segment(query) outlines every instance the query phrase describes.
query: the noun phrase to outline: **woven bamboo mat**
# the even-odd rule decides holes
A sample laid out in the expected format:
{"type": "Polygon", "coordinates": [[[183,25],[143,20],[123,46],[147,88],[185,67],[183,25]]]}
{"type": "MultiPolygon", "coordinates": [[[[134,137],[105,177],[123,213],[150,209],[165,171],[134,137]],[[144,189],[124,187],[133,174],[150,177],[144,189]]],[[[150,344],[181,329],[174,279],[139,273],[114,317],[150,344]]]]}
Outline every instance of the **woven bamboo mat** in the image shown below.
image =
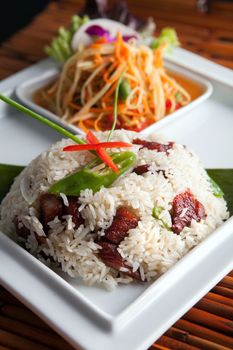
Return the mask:
{"type": "MultiPolygon", "coordinates": [[[[210,13],[204,14],[197,11],[196,0],[143,0],[143,7],[140,0],[129,0],[128,3],[134,14],[145,17],[153,16],[157,24],[158,31],[164,26],[176,27],[182,46],[188,49],[233,69],[233,1],[210,1],[210,13]]],[[[163,335],[150,349],[175,350],[192,350],[197,349],[222,350],[233,349],[233,272],[227,276],[163,335]]],[[[56,32],[58,26],[67,24],[72,14],[80,9],[84,2],[75,0],[64,0],[57,3],[51,3],[46,10],[36,17],[32,23],[11,38],[0,47],[0,80],[24,68],[45,57],[43,48],[56,32]]],[[[0,350],[12,349],[19,350],[73,350],[66,342],[28,309],[4,289],[0,287],[0,350]]]]}
{"type": "MultiPolygon", "coordinates": [[[[221,350],[233,349],[233,272],[227,276],[177,322],[160,338],[151,346],[150,350],[156,349],[171,350],[192,350],[196,349],[221,350]]],[[[72,350],[73,348],[68,344],[58,335],[53,331],[41,320],[8,292],[4,289],[0,287],[0,350],[10,349],[25,350],[72,350]]]]}

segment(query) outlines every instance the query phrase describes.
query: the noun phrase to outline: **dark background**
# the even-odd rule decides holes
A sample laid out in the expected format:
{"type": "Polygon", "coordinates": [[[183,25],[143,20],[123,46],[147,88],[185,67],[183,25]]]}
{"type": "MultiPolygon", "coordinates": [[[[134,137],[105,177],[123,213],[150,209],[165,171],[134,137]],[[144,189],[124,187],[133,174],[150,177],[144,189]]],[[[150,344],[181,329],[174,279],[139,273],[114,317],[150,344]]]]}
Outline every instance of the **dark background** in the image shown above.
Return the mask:
{"type": "MultiPolygon", "coordinates": [[[[0,43],[4,41],[14,33],[21,28],[28,24],[32,20],[34,16],[43,10],[47,6],[49,2],[55,2],[66,3],[66,0],[3,0],[1,4],[0,13],[0,43]]],[[[196,2],[196,11],[204,13],[210,11],[211,13],[211,8],[217,0],[179,0],[176,5],[182,5],[189,6],[196,2]]],[[[77,9],[80,9],[80,2],[83,6],[85,2],[84,0],[74,0],[73,3],[77,2],[77,9]]],[[[137,6],[143,6],[143,0],[134,0],[133,3],[137,6]]],[[[157,5],[156,3],[162,2],[158,0],[150,0],[150,6],[152,7],[157,5]]],[[[103,3],[106,1],[111,4],[114,1],[102,0],[95,0],[98,2],[103,3]]],[[[226,2],[233,2],[233,0],[223,0],[226,2]]],[[[120,0],[115,0],[115,3],[118,4],[120,0]]],[[[164,5],[166,6],[166,0],[163,0],[164,5]]],[[[170,1],[168,1],[168,11],[169,7],[170,1]]],[[[233,17],[232,22],[233,24],[233,17]]]]}
{"type": "Polygon", "coordinates": [[[50,1],[51,0],[3,0],[1,5],[0,14],[0,42],[5,40],[16,31],[20,28],[24,26],[31,21],[34,16],[45,8],[50,1]]]}

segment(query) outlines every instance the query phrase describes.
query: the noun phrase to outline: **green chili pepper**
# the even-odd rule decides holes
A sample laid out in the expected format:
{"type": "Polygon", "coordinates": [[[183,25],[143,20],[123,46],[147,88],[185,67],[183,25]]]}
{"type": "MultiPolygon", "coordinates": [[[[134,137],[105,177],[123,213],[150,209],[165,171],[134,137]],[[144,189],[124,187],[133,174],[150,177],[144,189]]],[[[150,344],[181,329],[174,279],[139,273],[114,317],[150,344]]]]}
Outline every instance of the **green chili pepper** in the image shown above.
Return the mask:
{"type": "Polygon", "coordinates": [[[112,155],[112,159],[119,169],[119,173],[116,173],[111,169],[105,166],[103,169],[95,170],[96,167],[101,164],[101,160],[97,158],[89,163],[79,171],[68,176],[59,181],[50,187],[49,192],[58,195],[62,193],[73,196],[78,196],[82,190],[89,189],[96,193],[102,186],[109,187],[118,177],[124,173],[133,166],[136,160],[136,155],[132,152],[120,152],[112,155]]]}
{"type": "Polygon", "coordinates": [[[119,89],[119,91],[120,99],[124,101],[126,100],[131,91],[130,83],[129,85],[128,79],[123,79],[120,84],[119,89]]]}
{"type": "Polygon", "coordinates": [[[209,176],[209,180],[210,186],[214,195],[215,196],[219,198],[223,197],[224,193],[216,182],[208,175],[209,176]]]}
{"type": "Polygon", "coordinates": [[[162,226],[163,227],[168,230],[171,231],[171,229],[167,223],[162,219],[160,218],[160,214],[161,214],[163,210],[164,212],[164,208],[160,206],[156,206],[158,207],[154,207],[152,212],[152,216],[156,219],[160,221],[162,226]]]}

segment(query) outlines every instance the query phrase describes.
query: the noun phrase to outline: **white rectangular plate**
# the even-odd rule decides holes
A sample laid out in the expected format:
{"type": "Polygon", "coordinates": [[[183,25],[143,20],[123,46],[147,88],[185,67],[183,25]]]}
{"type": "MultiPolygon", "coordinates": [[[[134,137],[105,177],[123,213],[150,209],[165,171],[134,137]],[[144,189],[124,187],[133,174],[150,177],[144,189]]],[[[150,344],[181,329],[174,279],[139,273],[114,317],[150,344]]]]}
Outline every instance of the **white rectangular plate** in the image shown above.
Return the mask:
{"type": "MultiPolygon", "coordinates": [[[[151,285],[145,284],[122,285],[111,293],[96,287],[87,287],[77,280],[61,277],[43,265],[28,253],[0,233],[0,282],[75,346],[79,346],[89,350],[110,348],[114,350],[118,349],[137,350],[145,349],[151,344],[223,277],[233,268],[232,250],[233,246],[233,218],[231,218],[203,242],[184,257],[171,269],[151,285]]],[[[172,59],[179,55],[179,63],[185,66],[186,62],[182,57],[182,51],[189,62],[195,62],[192,67],[194,71],[204,64],[207,65],[208,76],[215,89],[211,97],[188,112],[183,119],[179,118],[171,124],[158,128],[160,132],[170,138],[188,145],[200,155],[205,167],[233,167],[233,159],[232,155],[233,143],[232,133],[233,127],[233,113],[232,88],[233,72],[215,65],[204,59],[179,49],[172,59]],[[215,75],[215,67],[224,77],[224,81],[215,75]]],[[[0,162],[26,164],[35,156],[49,145],[61,137],[55,132],[0,103],[0,150],[0,162]]],[[[51,66],[51,61],[44,61],[22,72],[0,84],[0,91],[10,94],[17,85],[51,66]]]]}
{"type": "MultiPolygon", "coordinates": [[[[53,67],[53,68],[45,70],[38,75],[25,80],[17,86],[16,91],[16,95],[19,100],[25,105],[42,115],[71,131],[78,133],[83,134],[83,131],[79,128],[62,120],[57,116],[53,113],[45,109],[34,103],[33,98],[35,92],[51,83],[55,80],[58,75],[59,71],[57,67],[53,67]]],[[[196,98],[187,105],[172,113],[168,116],[159,121],[144,129],[145,132],[154,131],[161,127],[169,124],[186,115],[190,111],[197,106],[207,99],[212,93],[213,89],[211,83],[202,77],[198,74],[190,72],[190,70],[186,68],[175,63],[169,62],[167,59],[166,66],[169,71],[173,72],[185,77],[191,81],[197,84],[202,92],[200,96],[196,98]]]]}

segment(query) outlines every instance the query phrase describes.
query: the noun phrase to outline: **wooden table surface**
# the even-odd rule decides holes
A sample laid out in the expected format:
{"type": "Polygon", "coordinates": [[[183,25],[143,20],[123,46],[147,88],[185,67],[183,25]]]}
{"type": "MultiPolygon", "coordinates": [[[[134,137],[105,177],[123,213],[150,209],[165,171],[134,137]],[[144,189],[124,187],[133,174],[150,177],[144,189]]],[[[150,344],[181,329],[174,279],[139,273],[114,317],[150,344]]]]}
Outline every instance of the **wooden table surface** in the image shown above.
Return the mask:
{"type": "MultiPolygon", "coordinates": [[[[156,22],[158,31],[165,26],[172,26],[177,30],[182,46],[225,66],[233,69],[233,1],[210,1],[210,12],[206,14],[197,11],[197,0],[191,0],[143,0],[143,6],[140,0],[129,0],[129,6],[136,15],[146,17],[153,16],[156,22]]],[[[165,333],[156,343],[152,345],[151,349],[185,349],[189,350],[200,349],[220,350],[233,349],[233,273],[230,273],[212,290],[165,333]]],[[[83,1],[64,0],[57,3],[52,3],[25,28],[17,33],[0,47],[0,79],[3,79],[45,57],[43,48],[55,34],[58,27],[67,24],[72,14],[78,11],[83,5],[83,1]]],[[[62,339],[43,322],[2,287],[0,287],[0,350],[14,349],[23,350],[68,350],[74,349],[62,339]]]]}

